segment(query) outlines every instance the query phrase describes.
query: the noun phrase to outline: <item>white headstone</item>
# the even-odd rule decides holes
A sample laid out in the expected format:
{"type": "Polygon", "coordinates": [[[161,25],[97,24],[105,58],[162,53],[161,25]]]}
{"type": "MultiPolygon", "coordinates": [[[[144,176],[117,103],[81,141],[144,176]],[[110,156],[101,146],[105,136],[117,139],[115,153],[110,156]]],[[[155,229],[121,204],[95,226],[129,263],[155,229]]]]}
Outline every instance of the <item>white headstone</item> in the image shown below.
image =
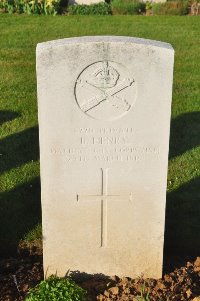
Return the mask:
{"type": "Polygon", "coordinates": [[[160,42],[135,38],[108,36],[65,39],[38,44],[37,49],[37,72],[39,111],[41,175],[44,248],[44,272],[50,274],[64,275],[68,269],[88,273],[102,273],[106,275],[114,275],[135,277],[143,273],[147,277],[161,278],[162,270],[168,154],[174,51],[170,44],[160,42]]]}
{"type": "Polygon", "coordinates": [[[68,5],[79,5],[86,4],[84,5],[96,4],[102,2],[106,2],[103,0],[69,0],[68,3],[68,5]]]}
{"type": "Polygon", "coordinates": [[[146,2],[155,3],[164,3],[168,1],[166,0],[150,0],[152,1],[147,0],[143,0],[142,2],[146,2]]]}

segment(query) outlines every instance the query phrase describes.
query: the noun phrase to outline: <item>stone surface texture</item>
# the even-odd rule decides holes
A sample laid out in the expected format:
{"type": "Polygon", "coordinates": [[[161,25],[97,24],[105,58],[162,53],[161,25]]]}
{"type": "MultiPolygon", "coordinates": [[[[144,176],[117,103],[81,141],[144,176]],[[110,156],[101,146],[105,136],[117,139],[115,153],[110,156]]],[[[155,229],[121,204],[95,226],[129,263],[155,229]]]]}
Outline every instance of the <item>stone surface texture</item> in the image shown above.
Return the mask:
{"type": "Polygon", "coordinates": [[[148,1],[152,3],[164,3],[168,1],[166,0],[151,0],[153,1],[146,0],[141,1],[143,2],[147,2],[148,1]]]}
{"type": "Polygon", "coordinates": [[[40,150],[44,260],[44,273],[63,275],[69,270],[83,273],[137,277],[143,273],[145,277],[160,278],[162,270],[168,153],[174,53],[173,48],[167,43],[128,37],[97,36],[91,37],[72,38],[37,44],[37,71],[40,141],[40,150]]]}
{"type": "MultiPolygon", "coordinates": [[[[106,2],[103,0],[69,0],[69,3],[67,4],[72,5],[76,5],[85,4],[87,5],[94,4],[102,2],[106,2]]],[[[155,3],[163,3],[167,1],[168,0],[153,0],[150,2],[155,3]]],[[[149,0],[144,0],[141,2],[146,2],[149,0]]]]}
{"type": "Polygon", "coordinates": [[[69,3],[67,4],[72,5],[78,5],[85,4],[87,5],[94,4],[102,2],[106,2],[102,0],[69,0],[69,3]]]}

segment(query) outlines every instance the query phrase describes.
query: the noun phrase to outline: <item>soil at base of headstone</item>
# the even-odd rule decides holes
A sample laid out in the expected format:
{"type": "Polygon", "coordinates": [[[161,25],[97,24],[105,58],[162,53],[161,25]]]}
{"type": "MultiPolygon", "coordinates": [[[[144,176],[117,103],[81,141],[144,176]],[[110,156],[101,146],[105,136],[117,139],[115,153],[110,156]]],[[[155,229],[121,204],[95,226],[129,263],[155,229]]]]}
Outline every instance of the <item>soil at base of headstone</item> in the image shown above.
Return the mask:
{"type": "MultiPolygon", "coordinates": [[[[127,277],[121,278],[116,276],[112,277],[101,277],[98,275],[83,277],[79,279],[77,277],[76,281],[79,285],[87,290],[88,294],[88,301],[98,300],[99,301],[127,301],[131,300],[135,301],[139,300],[160,301],[174,301],[189,300],[200,301],[200,257],[197,257],[194,261],[188,258],[182,259],[185,261],[183,265],[179,257],[174,259],[170,258],[164,267],[165,273],[162,279],[157,280],[153,279],[145,279],[141,276],[136,279],[132,279],[127,277]],[[139,299],[142,292],[146,299],[139,299]]],[[[30,288],[31,288],[38,284],[43,278],[42,255],[32,254],[28,256],[23,252],[16,258],[4,259],[0,261],[0,301],[20,301],[24,300],[30,288]]]]}

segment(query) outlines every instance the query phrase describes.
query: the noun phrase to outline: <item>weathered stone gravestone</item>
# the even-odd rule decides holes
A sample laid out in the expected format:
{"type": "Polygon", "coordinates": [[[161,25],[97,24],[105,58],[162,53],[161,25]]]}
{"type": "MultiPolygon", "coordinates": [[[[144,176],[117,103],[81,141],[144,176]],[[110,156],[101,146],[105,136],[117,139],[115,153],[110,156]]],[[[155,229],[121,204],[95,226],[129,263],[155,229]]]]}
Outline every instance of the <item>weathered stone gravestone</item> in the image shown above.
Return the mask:
{"type": "Polygon", "coordinates": [[[68,5],[78,5],[85,4],[87,5],[94,4],[102,2],[106,2],[103,0],[69,0],[68,3],[68,5]]]}
{"type": "Polygon", "coordinates": [[[148,2],[146,1],[153,3],[164,3],[168,1],[166,0],[149,0],[151,1],[147,0],[143,0],[142,2],[148,2]]]}
{"type": "Polygon", "coordinates": [[[168,152],[174,52],[169,44],[155,41],[124,37],[104,36],[106,37],[86,37],[66,39],[42,43],[37,46],[37,68],[40,138],[42,201],[44,245],[44,270],[51,274],[64,275],[68,269],[82,272],[135,277],[143,273],[147,277],[161,277],[162,266],[165,214],[166,183],[167,179],[168,152]]]}
{"type": "MultiPolygon", "coordinates": [[[[88,5],[102,2],[105,2],[105,0],[69,0],[68,3],[68,5],[77,5],[84,4],[88,5]]],[[[156,3],[163,3],[167,1],[168,0],[153,0],[149,2],[156,3]]],[[[140,2],[146,2],[150,0],[144,0],[140,2]]]]}

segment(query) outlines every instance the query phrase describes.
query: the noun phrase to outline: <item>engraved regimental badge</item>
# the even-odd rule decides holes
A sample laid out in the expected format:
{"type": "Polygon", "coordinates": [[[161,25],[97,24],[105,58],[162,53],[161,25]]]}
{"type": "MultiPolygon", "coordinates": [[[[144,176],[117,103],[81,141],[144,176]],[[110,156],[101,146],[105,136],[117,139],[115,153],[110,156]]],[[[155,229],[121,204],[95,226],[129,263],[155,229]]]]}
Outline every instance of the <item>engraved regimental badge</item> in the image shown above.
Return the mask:
{"type": "Polygon", "coordinates": [[[113,62],[105,61],[101,61],[90,65],[82,71],[77,79],[75,87],[75,92],[76,100],[81,110],[86,114],[91,117],[95,119],[110,120],[118,118],[122,116],[128,112],[131,108],[135,102],[136,90],[136,86],[134,78],[130,75],[128,70],[123,66],[117,63],[113,62]]]}

